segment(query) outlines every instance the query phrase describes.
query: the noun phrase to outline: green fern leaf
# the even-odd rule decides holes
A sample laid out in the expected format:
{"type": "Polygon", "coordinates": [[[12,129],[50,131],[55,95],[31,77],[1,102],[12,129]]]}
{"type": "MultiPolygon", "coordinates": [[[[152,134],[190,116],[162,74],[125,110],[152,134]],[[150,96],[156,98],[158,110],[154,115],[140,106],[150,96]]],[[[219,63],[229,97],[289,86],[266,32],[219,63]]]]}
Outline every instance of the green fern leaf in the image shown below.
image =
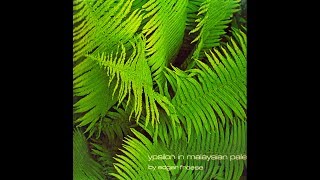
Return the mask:
{"type": "Polygon", "coordinates": [[[99,122],[95,123],[95,127],[90,130],[89,138],[90,137],[94,134],[96,134],[96,138],[98,139],[100,137],[101,133],[105,135],[108,139],[110,141],[114,141],[119,139],[123,139],[130,131],[130,127],[134,127],[138,126],[134,122],[130,121],[130,115],[129,111],[128,111],[122,107],[123,108],[119,108],[115,106],[107,112],[106,116],[99,121],[99,122]]]}
{"type": "Polygon", "coordinates": [[[159,110],[159,116],[161,124],[161,125],[153,127],[149,124],[150,125],[145,126],[145,118],[143,117],[139,120],[141,120],[138,124],[152,137],[154,142],[157,142],[159,137],[159,139],[163,142],[165,142],[169,145],[172,140],[177,140],[181,138],[183,134],[183,130],[181,126],[178,124],[175,126],[173,126],[170,118],[163,110],[159,110]]]}
{"type": "Polygon", "coordinates": [[[235,118],[232,126],[231,123],[229,119],[228,119],[225,126],[219,124],[219,131],[212,133],[204,133],[196,136],[192,136],[189,142],[184,138],[172,141],[168,144],[161,141],[155,143],[150,141],[149,139],[139,132],[133,129],[131,130],[137,138],[129,137],[125,142],[122,151],[124,155],[119,155],[116,159],[117,163],[114,164],[117,169],[117,173],[109,173],[118,179],[204,179],[239,179],[242,173],[246,159],[239,160],[229,160],[236,155],[246,156],[246,151],[241,147],[244,147],[246,143],[246,138],[243,138],[246,130],[246,123],[235,118]],[[174,155],[169,159],[162,159],[152,160],[150,159],[152,155],[174,155]],[[184,166],[201,166],[204,170],[186,170],[184,166]],[[205,156],[209,157],[211,155],[212,159],[200,159],[205,156]],[[155,166],[155,170],[148,169],[149,166],[155,166]],[[194,155],[202,155],[197,159],[194,155]],[[181,159],[178,159],[178,155],[180,155],[181,159]],[[221,155],[219,160],[218,155],[221,155]],[[171,168],[169,170],[164,168],[171,168]]]}
{"type": "Polygon", "coordinates": [[[97,157],[97,161],[101,164],[103,168],[103,172],[105,177],[109,177],[109,173],[113,173],[116,172],[114,167],[113,164],[115,161],[113,158],[113,157],[115,154],[114,152],[105,146],[103,145],[105,144],[97,143],[91,143],[92,147],[92,154],[96,156],[97,157]]]}
{"type": "Polygon", "coordinates": [[[214,49],[214,54],[211,50],[209,54],[205,54],[209,62],[210,66],[200,61],[196,61],[199,69],[192,69],[185,72],[174,67],[174,71],[167,69],[168,73],[165,75],[172,86],[175,93],[172,103],[176,108],[179,118],[182,122],[190,139],[192,128],[197,135],[204,129],[208,132],[215,131],[218,123],[225,124],[226,117],[230,119],[237,117],[242,120],[246,120],[246,56],[246,36],[243,32],[235,33],[235,35],[241,45],[240,48],[232,38],[231,41],[232,45],[227,44],[226,48],[222,47],[220,51],[218,49],[214,49]]]}
{"type": "Polygon", "coordinates": [[[85,137],[81,131],[77,129],[74,131],[73,138],[73,176],[75,180],[88,180],[86,179],[95,180],[101,180],[105,179],[105,177],[103,173],[103,167],[91,157],[85,137]]]}
{"type": "Polygon", "coordinates": [[[108,111],[116,102],[117,98],[112,97],[112,90],[109,88],[115,86],[115,82],[108,86],[109,77],[107,75],[99,65],[95,61],[87,59],[88,60],[79,64],[75,70],[75,73],[86,71],[82,75],[74,80],[74,95],[82,98],[74,104],[75,113],[85,114],[79,118],[75,121],[80,127],[88,125],[86,132],[91,131],[96,123],[103,118],[104,118],[108,111]]]}
{"type": "Polygon", "coordinates": [[[142,7],[145,13],[144,16],[146,23],[143,27],[142,32],[146,37],[146,52],[147,60],[152,72],[153,80],[159,84],[163,85],[165,81],[165,77],[163,73],[164,68],[168,66],[170,62],[172,62],[177,54],[183,41],[184,33],[186,23],[186,14],[187,0],[151,0],[144,4],[142,7]]]}
{"type": "Polygon", "coordinates": [[[76,61],[81,59],[85,54],[96,54],[102,52],[108,52],[112,51],[114,46],[120,42],[127,43],[134,35],[139,27],[142,20],[141,12],[137,9],[132,12],[131,11],[133,0],[119,0],[121,1],[113,0],[108,1],[100,0],[96,1],[88,0],[82,0],[78,1],[74,1],[74,9],[75,13],[73,18],[74,28],[73,32],[74,38],[74,60],[76,61]],[[104,42],[108,40],[108,44],[104,42]]]}
{"type": "Polygon", "coordinates": [[[110,82],[116,77],[116,84],[113,90],[114,94],[117,91],[119,95],[118,98],[118,105],[128,96],[127,105],[131,102],[135,102],[131,112],[130,117],[134,111],[137,122],[140,118],[143,108],[143,97],[144,99],[144,105],[146,113],[145,121],[147,126],[150,120],[153,127],[155,124],[159,122],[159,112],[157,104],[164,109],[166,113],[170,116],[173,124],[178,120],[176,116],[175,110],[170,101],[164,96],[158,93],[153,90],[153,86],[150,68],[146,60],[145,55],[145,39],[138,35],[133,44],[132,42],[133,51],[131,55],[127,59],[126,50],[124,45],[119,46],[115,53],[111,53],[107,56],[103,54],[97,57],[89,56],[93,59],[99,62],[100,65],[105,68],[107,73],[111,78],[109,81],[110,82]]]}
{"type": "MultiPolygon", "coordinates": [[[[186,62],[188,65],[188,69],[192,68],[195,64],[194,60],[204,58],[204,52],[209,49],[219,46],[220,44],[221,35],[225,34],[224,28],[225,30],[228,23],[232,22],[231,18],[235,12],[237,12],[240,5],[240,0],[205,0],[201,5],[198,11],[198,19],[194,20],[197,24],[195,28],[190,31],[190,33],[197,33],[197,35],[191,43],[198,42],[195,48],[191,58],[189,58],[186,62]]],[[[203,1],[199,1],[198,5],[203,1]]]]}
{"type": "Polygon", "coordinates": [[[107,73],[93,60],[86,57],[87,54],[95,55],[101,52],[109,52],[113,51],[113,47],[120,42],[127,43],[133,37],[141,23],[142,19],[141,13],[138,9],[131,11],[133,0],[126,1],[122,0],[120,1],[112,0],[108,1],[100,0],[95,1],[89,0],[81,0],[77,1],[74,1],[74,14],[73,19],[74,27],[73,32],[74,48],[73,46],[75,63],[74,72],[74,95],[82,98],[74,105],[76,112],[83,115],[75,121],[80,126],[84,126],[88,125],[86,132],[91,131],[95,124],[105,116],[110,108],[117,102],[116,94],[112,94],[112,90],[115,86],[115,82],[110,82],[107,73]]]}

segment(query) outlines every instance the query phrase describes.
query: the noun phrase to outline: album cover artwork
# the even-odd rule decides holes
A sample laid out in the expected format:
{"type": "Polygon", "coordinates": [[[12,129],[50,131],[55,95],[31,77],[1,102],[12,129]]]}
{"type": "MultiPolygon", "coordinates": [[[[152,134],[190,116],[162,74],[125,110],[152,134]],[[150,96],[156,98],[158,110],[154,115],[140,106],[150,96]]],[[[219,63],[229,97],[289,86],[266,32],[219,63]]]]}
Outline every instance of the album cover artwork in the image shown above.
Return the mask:
{"type": "Polygon", "coordinates": [[[241,180],[247,178],[247,10],[247,0],[73,0],[73,180],[106,180],[110,179],[131,180],[241,180]]]}

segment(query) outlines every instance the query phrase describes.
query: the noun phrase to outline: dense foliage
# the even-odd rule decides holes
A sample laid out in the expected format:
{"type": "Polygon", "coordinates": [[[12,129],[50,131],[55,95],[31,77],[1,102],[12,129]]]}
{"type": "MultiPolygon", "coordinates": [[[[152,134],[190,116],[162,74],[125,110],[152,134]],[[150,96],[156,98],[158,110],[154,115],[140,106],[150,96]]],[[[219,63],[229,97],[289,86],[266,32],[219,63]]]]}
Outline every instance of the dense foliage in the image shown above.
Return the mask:
{"type": "Polygon", "coordinates": [[[192,154],[218,154],[223,155],[246,154],[246,120],[247,116],[246,83],[247,46],[246,29],[246,1],[234,0],[74,0],[73,31],[74,68],[73,72],[74,86],[74,179],[78,180],[113,179],[180,179],[184,180],[229,179],[239,180],[246,168],[246,160],[228,161],[230,160],[201,161],[194,159],[176,159],[149,161],[150,155],[175,154],[187,155],[192,154]],[[204,166],[204,171],[181,168],[169,170],[150,170],[147,165],[160,166],[204,166]]]}

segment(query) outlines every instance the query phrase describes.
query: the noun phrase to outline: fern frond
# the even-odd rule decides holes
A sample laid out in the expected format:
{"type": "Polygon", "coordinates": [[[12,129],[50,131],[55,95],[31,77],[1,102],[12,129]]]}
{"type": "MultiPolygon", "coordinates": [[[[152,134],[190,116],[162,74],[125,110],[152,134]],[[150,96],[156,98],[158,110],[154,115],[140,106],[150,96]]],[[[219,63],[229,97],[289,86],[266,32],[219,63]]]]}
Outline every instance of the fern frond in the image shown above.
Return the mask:
{"type": "Polygon", "coordinates": [[[169,63],[173,61],[178,52],[183,41],[184,33],[186,23],[186,12],[187,0],[151,0],[142,6],[145,13],[143,18],[147,20],[145,25],[143,27],[142,32],[146,37],[147,41],[146,48],[146,54],[148,63],[151,68],[153,79],[157,83],[162,85],[165,81],[165,77],[163,73],[163,69],[169,65],[169,63]]]}
{"type": "Polygon", "coordinates": [[[94,128],[90,131],[89,137],[90,137],[94,134],[96,134],[95,138],[99,138],[101,133],[102,133],[107,137],[109,141],[113,141],[117,139],[123,139],[129,132],[131,127],[135,127],[136,126],[135,122],[130,121],[130,113],[124,109],[123,108],[119,108],[114,106],[114,107],[107,112],[106,116],[96,123],[94,128]]]}
{"type": "Polygon", "coordinates": [[[202,88],[199,82],[196,81],[193,77],[189,77],[186,73],[175,68],[176,71],[172,71],[168,69],[169,74],[166,75],[169,81],[174,88],[175,95],[173,99],[172,98],[172,103],[176,108],[178,114],[178,118],[180,119],[186,130],[189,139],[191,135],[192,128],[194,129],[197,135],[205,130],[209,132],[210,131],[214,131],[217,124],[217,118],[212,110],[210,103],[213,103],[208,98],[202,88]]]}
{"type": "Polygon", "coordinates": [[[231,41],[232,45],[227,44],[227,47],[220,50],[214,49],[214,52],[210,51],[210,54],[205,54],[209,62],[210,66],[200,61],[196,61],[199,69],[192,69],[185,72],[174,67],[174,71],[167,69],[168,72],[166,76],[175,93],[172,102],[176,109],[178,114],[178,116],[185,128],[189,139],[193,128],[196,134],[203,133],[203,128],[208,132],[215,131],[219,122],[225,124],[225,117],[232,119],[237,116],[242,120],[246,120],[246,40],[246,36],[243,32],[234,34],[239,39],[240,47],[237,44],[232,38],[231,41]]]}
{"type": "Polygon", "coordinates": [[[103,167],[91,157],[91,155],[89,151],[87,142],[85,137],[82,132],[78,129],[75,129],[73,135],[73,175],[74,179],[79,180],[91,179],[92,180],[100,180],[105,179],[105,177],[103,173],[103,167]]]}
{"type": "Polygon", "coordinates": [[[120,42],[127,43],[134,35],[139,27],[142,20],[141,11],[137,9],[132,12],[131,11],[132,4],[134,0],[111,0],[107,1],[101,0],[94,1],[90,0],[81,0],[79,1],[74,1],[74,12],[75,12],[73,20],[74,26],[73,34],[74,38],[74,60],[77,61],[87,54],[92,54],[94,55],[100,52],[107,52],[112,51],[114,46],[120,42]],[[108,43],[104,42],[108,41],[108,43]]]}
{"type": "Polygon", "coordinates": [[[94,125],[105,116],[108,111],[117,101],[116,94],[112,96],[112,89],[116,86],[114,82],[108,84],[110,78],[104,70],[93,60],[86,57],[85,55],[89,54],[94,55],[103,52],[107,53],[112,51],[114,46],[120,42],[127,43],[133,37],[141,23],[142,19],[141,13],[138,9],[131,11],[133,0],[124,1],[126,0],[112,0],[108,1],[100,0],[95,1],[89,0],[80,0],[78,1],[74,1],[74,14],[73,19],[74,27],[73,31],[74,49],[74,60],[76,64],[74,68],[74,95],[82,98],[74,105],[77,114],[78,112],[84,115],[75,121],[80,126],[84,126],[88,125],[86,132],[91,131],[94,125]]]}
{"type": "MultiPolygon", "coordinates": [[[[149,170],[147,166],[148,164],[148,155],[154,154],[154,152],[161,153],[168,153],[165,151],[165,147],[161,146],[154,146],[144,135],[133,129],[132,128],[132,132],[138,137],[134,138],[130,137],[125,140],[126,144],[124,145],[124,149],[121,149],[123,155],[118,155],[115,159],[119,163],[115,163],[114,166],[118,173],[111,173],[109,174],[119,179],[170,179],[170,174],[166,171],[157,171],[153,172],[149,170]]],[[[155,164],[163,166],[169,164],[174,165],[173,161],[160,161],[155,164]]]]}
{"type": "Polygon", "coordinates": [[[161,124],[159,126],[153,127],[149,124],[148,126],[145,126],[145,118],[143,117],[141,118],[141,122],[137,123],[153,138],[153,142],[157,142],[159,138],[162,142],[166,142],[168,144],[173,140],[177,140],[181,138],[184,134],[183,133],[182,125],[178,124],[175,126],[173,126],[170,118],[163,110],[159,110],[159,116],[161,124]]]}
{"type": "Polygon", "coordinates": [[[195,28],[190,31],[191,34],[197,32],[198,34],[194,40],[191,43],[197,42],[197,44],[192,55],[192,58],[188,59],[189,68],[188,69],[192,68],[194,64],[194,60],[204,57],[204,52],[209,49],[219,46],[220,44],[221,35],[225,34],[225,30],[227,26],[227,24],[231,22],[231,18],[235,12],[237,12],[240,5],[240,0],[205,0],[201,5],[198,11],[198,19],[194,20],[197,24],[195,28]]]}
{"type": "MultiPolygon", "coordinates": [[[[200,17],[197,15],[198,9],[199,9],[201,5],[205,0],[188,0],[188,2],[186,12],[186,23],[184,35],[183,42],[180,48],[180,50],[177,57],[173,63],[172,64],[177,67],[179,67],[184,63],[190,59],[193,52],[192,51],[195,47],[195,43],[190,43],[198,36],[198,32],[192,33],[189,32],[194,29],[195,29],[197,25],[196,20],[200,17]]],[[[180,68],[184,69],[187,67],[183,66],[180,68]]]]}
{"type": "Polygon", "coordinates": [[[74,81],[74,95],[82,98],[74,104],[75,112],[76,113],[84,114],[75,121],[79,127],[86,126],[88,125],[86,132],[91,131],[95,124],[100,120],[104,118],[109,109],[117,102],[117,98],[112,96],[112,92],[111,88],[115,86],[115,82],[112,82],[109,87],[108,82],[110,78],[108,77],[106,72],[94,61],[90,59],[86,59],[88,60],[82,62],[74,69],[74,73],[77,74],[83,73],[78,77],[74,81]]]}
{"type": "Polygon", "coordinates": [[[134,102],[134,106],[131,112],[130,117],[134,111],[137,122],[141,115],[143,108],[143,99],[146,112],[146,127],[150,120],[153,127],[159,120],[159,111],[157,105],[164,109],[166,113],[170,116],[173,124],[177,121],[176,113],[174,108],[168,99],[164,96],[158,93],[153,90],[153,86],[150,68],[146,60],[145,55],[145,39],[140,36],[138,36],[132,44],[133,50],[132,54],[127,58],[125,46],[121,45],[117,50],[117,51],[108,55],[103,54],[97,57],[89,56],[93,59],[99,62],[100,65],[106,69],[107,74],[111,77],[109,81],[110,82],[114,79],[116,79],[116,84],[113,90],[114,94],[117,91],[119,95],[118,98],[118,105],[127,97],[127,106],[130,102],[134,102]],[[132,93],[134,97],[130,97],[132,93]]]}
{"type": "Polygon", "coordinates": [[[123,155],[118,155],[116,159],[117,162],[114,165],[118,173],[109,173],[118,179],[184,179],[188,180],[197,179],[224,179],[228,180],[232,179],[237,180],[241,175],[246,164],[246,159],[230,161],[230,157],[236,155],[246,156],[246,122],[235,119],[232,125],[228,119],[224,127],[221,123],[217,125],[219,130],[214,133],[205,133],[193,136],[188,143],[186,138],[177,141],[173,141],[168,144],[161,141],[155,143],[150,141],[149,139],[139,132],[133,129],[132,130],[136,137],[137,138],[130,137],[126,140],[122,150],[123,155]],[[171,159],[162,159],[150,160],[151,155],[170,155],[171,159]],[[187,170],[182,166],[202,166],[203,170],[187,170]],[[148,169],[148,166],[156,166],[155,170],[148,169]],[[200,159],[205,156],[213,157],[211,159],[200,159]],[[218,155],[224,158],[218,159],[218,155]],[[179,154],[181,158],[177,158],[179,154]],[[201,156],[194,157],[199,154],[201,156]],[[170,166],[170,170],[166,169],[170,166]]]}
{"type": "Polygon", "coordinates": [[[206,0],[190,0],[188,1],[187,12],[187,26],[186,28],[189,32],[195,28],[196,28],[197,23],[196,22],[200,15],[198,15],[198,10],[199,10],[201,6],[206,0]]]}
{"type": "Polygon", "coordinates": [[[102,165],[104,174],[107,177],[109,177],[109,173],[113,173],[116,172],[114,168],[113,163],[115,163],[115,161],[113,158],[113,156],[116,154],[108,148],[102,144],[96,143],[91,143],[92,147],[92,154],[96,156],[97,157],[97,161],[102,165]]]}

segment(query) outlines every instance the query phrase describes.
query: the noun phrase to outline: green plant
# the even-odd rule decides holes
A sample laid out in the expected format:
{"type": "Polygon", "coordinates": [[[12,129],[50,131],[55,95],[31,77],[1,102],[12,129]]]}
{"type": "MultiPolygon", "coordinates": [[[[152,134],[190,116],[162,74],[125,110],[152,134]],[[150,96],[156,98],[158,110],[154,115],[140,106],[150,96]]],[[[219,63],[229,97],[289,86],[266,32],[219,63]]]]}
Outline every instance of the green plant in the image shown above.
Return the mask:
{"type": "Polygon", "coordinates": [[[74,0],[74,28],[73,32],[74,48],[74,117],[74,176],[76,180],[96,179],[239,179],[246,165],[246,160],[231,161],[224,159],[212,161],[199,161],[199,159],[177,159],[149,161],[152,155],[169,154],[179,154],[185,157],[191,154],[207,155],[212,154],[228,155],[235,154],[246,154],[246,60],[247,46],[245,20],[240,14],[240,0],[80,0],[74,0]],[[198,166],[206,169],[201,171],[182,168],[152,171],[147,167],[151,164],[162,167],[198,166]]]}

